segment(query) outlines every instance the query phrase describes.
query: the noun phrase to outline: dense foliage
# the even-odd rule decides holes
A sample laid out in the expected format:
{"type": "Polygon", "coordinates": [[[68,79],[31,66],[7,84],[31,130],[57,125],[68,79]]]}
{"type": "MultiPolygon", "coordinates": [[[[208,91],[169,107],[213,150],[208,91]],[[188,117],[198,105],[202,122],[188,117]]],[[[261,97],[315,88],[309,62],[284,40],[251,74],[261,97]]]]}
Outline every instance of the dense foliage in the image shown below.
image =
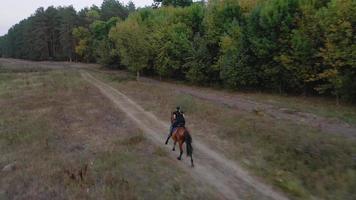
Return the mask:
{"type": "Polygon", "coordinates": [[[95,6],[90,8],[86,8],[78,12],[71,6],[67,7],[58,7],[38,8],[33,15],[17,24],[12,27],[5,36],[0,37],[0,56],[36,60],[71,60],[96,61],[101,59],[102,50],[100,53],[98,49],[107,50],[110,46],[106,40],[111,26],[114,26],[119,19],[124,19],[132,12],[136,10],[132,2],[125,6],[114,0],[104,0],[100,8],[95,6]],[[106,44],[99,44],[99,40],[106,44]]]}
{"type": "Polygon", "coordinates": [[[234,89],[254,89],[293,93],[334,95],[334,97],[356,102],[356,27],[356,1],[350,0],[211,0],[207,3],[201,2],[193,3],[189,0],[157,0],[152,7],[139,9],[135,12],[133,3],[125,6],[114,0],[105,0],[101,8],[93,7],[77,12],[71,7],[38,9],[34,15],[11,28],[8,34],[0,38],[0,54],[5,57],[23,58],[37,60],[69,60],[75,58],[80,61],[97,62],[110,66],[126,68],[132,71],[208,85],[219,85],[234,89]]]}

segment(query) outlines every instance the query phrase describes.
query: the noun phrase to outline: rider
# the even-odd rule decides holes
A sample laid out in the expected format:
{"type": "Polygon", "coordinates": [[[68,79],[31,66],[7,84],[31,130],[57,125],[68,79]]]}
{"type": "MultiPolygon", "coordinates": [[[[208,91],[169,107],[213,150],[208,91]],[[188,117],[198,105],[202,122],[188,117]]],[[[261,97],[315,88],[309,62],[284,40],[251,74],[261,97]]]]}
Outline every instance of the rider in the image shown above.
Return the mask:
{"type": "Polygon", "coordinates": [[[171,125],[169,134],[165,144],[168,144],[168,141],[170,137],[171,137],[173,132],[175,128],[180,127],[184,127],[185,125],[185,119],[183,111],[182,112],[180,106],[177,106],[176,109],[177,110],[172,113],[173,115],[173,120],[171,125]]]}

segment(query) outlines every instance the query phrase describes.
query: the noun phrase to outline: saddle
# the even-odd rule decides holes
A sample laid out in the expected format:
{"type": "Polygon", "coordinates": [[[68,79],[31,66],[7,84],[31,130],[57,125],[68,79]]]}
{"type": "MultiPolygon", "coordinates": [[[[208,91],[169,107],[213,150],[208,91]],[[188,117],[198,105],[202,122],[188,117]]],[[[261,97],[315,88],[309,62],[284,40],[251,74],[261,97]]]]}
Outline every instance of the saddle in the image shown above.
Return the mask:
{"type": "Polygon", "coordinates": [[[185,124],[184,123],[180,123],[176,125],[178,126],[175,128],[181,127],[185,127],[185,124]]]}
{"type": "Polygon", "coordinates": [[[175,134],[177,129],[182,127],[185,128],[185,125],[183,124],[178,124],[177,126],[173,128],[172,133],[172,135],[175,134]]]}

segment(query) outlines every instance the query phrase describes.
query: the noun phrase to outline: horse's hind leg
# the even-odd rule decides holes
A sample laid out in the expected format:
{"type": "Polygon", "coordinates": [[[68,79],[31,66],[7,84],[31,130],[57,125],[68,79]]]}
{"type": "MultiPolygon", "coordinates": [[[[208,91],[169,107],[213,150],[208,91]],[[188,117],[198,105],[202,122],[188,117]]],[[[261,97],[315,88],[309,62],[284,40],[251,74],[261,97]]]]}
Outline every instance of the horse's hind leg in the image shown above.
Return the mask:
{"type": "Polygon", "coordinates": [[[182,146],[183,148],[183,142],[179,142],[180,153],[179,157],[176,158],[179,160],[183,159],[182,158],[183,150],[182,146]]]}
{"type": "Polygon", "coordinates": [[[191,166],[194,167],[193,156],[191,154],[190,158],[191,156],[191,166]]]}

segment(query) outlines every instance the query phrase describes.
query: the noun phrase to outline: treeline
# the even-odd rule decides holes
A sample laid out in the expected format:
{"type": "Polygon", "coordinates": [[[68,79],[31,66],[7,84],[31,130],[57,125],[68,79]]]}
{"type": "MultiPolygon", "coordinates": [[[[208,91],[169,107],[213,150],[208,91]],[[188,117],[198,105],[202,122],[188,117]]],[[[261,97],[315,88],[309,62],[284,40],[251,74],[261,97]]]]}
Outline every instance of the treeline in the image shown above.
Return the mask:
{"type": "Polygon", "coordinates": [[[36,39],[29,38],[31,42],[45,43],[49,53],[44,56],[28,56],[34,51],[21,47],[22,43],[12,39],[13,35],[20,33],[26,38],[26,25],[12,28],[6,36],[0,39],[1,43],[5,43],[12,51],[1,50],[4,56],[33,59],[50,59],[55,51],[59,59],[76,55],[81,61],[99,62],[108,66],[126,68],[136,73],[141,73],[182,80],[205,85],[219,85],[234,89],[252,89],[284,92],[298,94],[323,94],[330,95],[350,101],[356,102],[356,33],[356,1],[352,0],[209,0],[208,3],[185,0],[165,0],[156,2],[153,6],[140,9],[130,14],[116,16],[104,15],[103,9],[92,8],[79,12],[76,17],[83,20],[77,24],[72,24],[73,20],[67,21],[62,16],[58,27],[67,30],[72,29],[68,34],[77,47],[71,46],[71,51],[64,51],[70,42],[59,39],[57,48],[62,47],[62,51],[50,49],[53,33],[38,31],[39,27],[38,20],[29,20],[38,14],[21,23],[26,24],[32,21],[32,25],[37,24],[31,31],[36,39]]]}
{"type": "Polygon", "coordinates": [[[77,60],[79,59],[75,51],[78,40],[73,36],[73,30],[78,26],[89,27],[93,23],[99,21],[106,21],[114,17],[118,19],[126,19],[130,12],[135,12],[135,6],[131,1],[128,5],[124,5],[117,1],[113,0],[104,0],[100,8],[94,5],[92,7],[83,9],[78,12],[71,6],[67,7],[58,7],[56,8],[52,6],[45,9],[42,7],[37,9],[33,15],[13,26],[6,35],[0,38],[0,56],[34,60],[77,60]]]}

